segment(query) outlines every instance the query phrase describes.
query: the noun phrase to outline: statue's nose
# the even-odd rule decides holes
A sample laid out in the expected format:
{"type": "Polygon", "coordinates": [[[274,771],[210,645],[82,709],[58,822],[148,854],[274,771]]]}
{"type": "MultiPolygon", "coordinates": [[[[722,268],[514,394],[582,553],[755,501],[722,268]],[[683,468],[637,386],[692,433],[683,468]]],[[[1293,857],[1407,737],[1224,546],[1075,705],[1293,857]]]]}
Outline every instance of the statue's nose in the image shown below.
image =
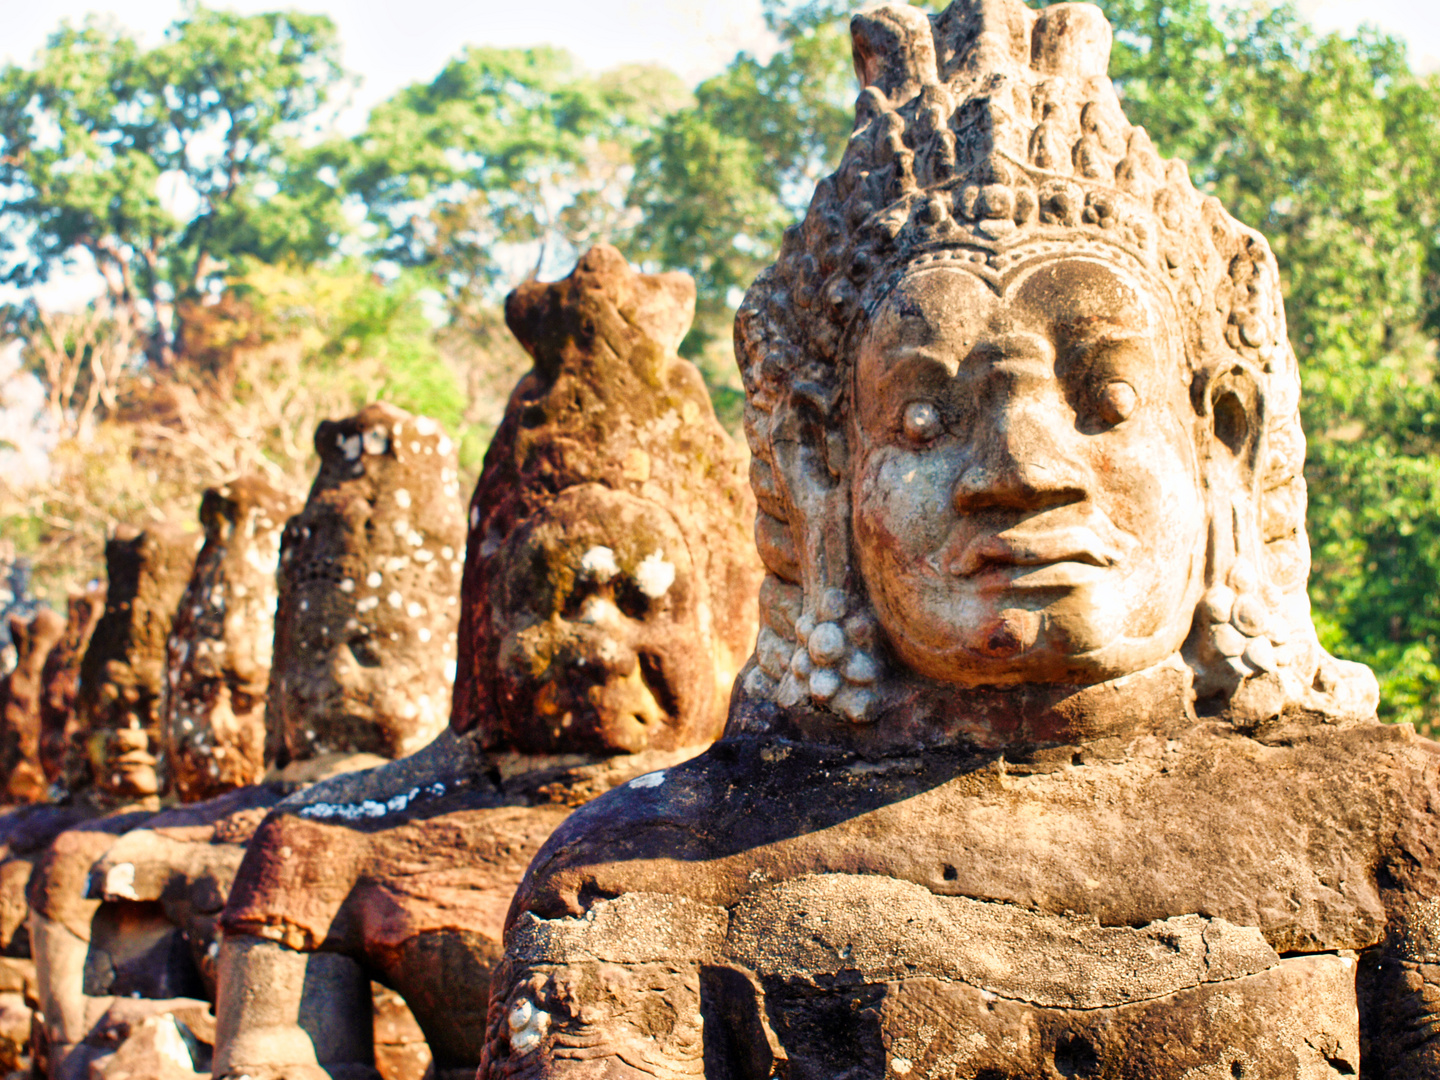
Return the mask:
{"type": "Polygon", "coordinates": [[[972,430],[967,456],[952,493],[954,510],[965,515],[992,509],[1038,510],[1084,499],[1083,467],[1066,445],[1066,433],[1074,430],[1073,416],[1055,376],[1053,346],[1040,335],[1011,334],[983,344],[976,349],[976,421],[972,430]]]}

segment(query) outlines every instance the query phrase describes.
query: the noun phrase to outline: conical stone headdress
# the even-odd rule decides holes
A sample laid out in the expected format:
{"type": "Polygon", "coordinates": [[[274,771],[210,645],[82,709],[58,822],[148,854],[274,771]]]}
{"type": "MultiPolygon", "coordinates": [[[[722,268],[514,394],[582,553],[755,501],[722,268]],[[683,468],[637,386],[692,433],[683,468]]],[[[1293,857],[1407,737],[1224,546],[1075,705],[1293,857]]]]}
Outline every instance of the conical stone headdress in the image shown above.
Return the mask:
{"type": "Polygon", "coordinates": [[[1199,694],[1251,702],[1242,711],[1273,712],[1286,704],[1329,715],[1370,712],[1376,697],[1373,675],[1323,654],[1314,635],[1305,588],[1309,570],[1297,362],[1288,342],[1276,261],[1264,239],[1194,189],[1183,162],[1161,160],[1143,129],[1128,124],[1107,72],[1112,28],[1094,5],[1063,2],[1035,12],[1019,0],[958,0],[934,18],[907,6],[885,6],[855,16],[851,25],[860,93],[853,132],[836,173],[820,182],[804,221],[787,231],[778,260],[752,285],[736,321],[736,347],[747,391],[746,428],[755,461],[752,476],[760,508],[756,536],[769,573],[762,595],[762,634],[745,686],[746,696],[790,707],[807,701],[859,723],[874,718],[883,701],[886,672],[872,617],[850,560],[846,434],[853,341],[899,278],[921,266],[957,263],[992,281],[1032,261],[1077,254],[1104,258],[1136,274],[1171,303],[1198,414],[1212,419],[1234,397],[1242,413],[1260,419],[1239,438],[1254,478],[1253,490],[1212,509],[1210,588],[1186,650],[1199,694]]]}

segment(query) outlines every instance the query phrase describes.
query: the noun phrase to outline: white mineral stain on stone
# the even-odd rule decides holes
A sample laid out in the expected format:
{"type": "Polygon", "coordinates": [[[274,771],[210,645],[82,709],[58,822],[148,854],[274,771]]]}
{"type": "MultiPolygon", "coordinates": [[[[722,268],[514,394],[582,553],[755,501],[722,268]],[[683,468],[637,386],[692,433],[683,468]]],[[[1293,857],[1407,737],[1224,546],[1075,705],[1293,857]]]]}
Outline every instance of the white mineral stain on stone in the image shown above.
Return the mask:
{"type": "Polygon", "coordinates": [[[411,601],[406,608],[406,614],[412,618],[417,618],[427,613],[425,609],[419,602],[411,601]]]}
{"type": "Polygon", "coordinates": [[[377,607],[380,599],[376,596],[370,596],[361,599],[357,602],[355,610],[359,613],[363,614],[377,607]]]}
{"type": "Polygon", "coordinates": [[[392,528],[396,536],[403,536],[410,531],[409,523],[406,519],[398,518],[392,524],[392,528]]]}
{"type": "Polygon", "coordinates": [[[415,419],[415,428],[418,433],[423,436],[428,436],[434,434],[437,429],[437,425],[435,421],[427,416],[421,415],[415,419]]]}
{"type": "Polygon", "coordinates": [[[542,1010],[536,1009],[530,1000],[522,998],[510,1011],[506,1018],[510,1033],[509,1041],[512,1050],[520,1054],[526,1054],[537,1046],[550,1026],[550,1015],[542,1010]]]}
{"type": "Polygon", "coordinates": [[[604,597],[596,596],[590,596],[585,602],[577,621],[591,625],[613,624],[620,621],[620,612],[613,602],[604,597]]]}
{"type": "Polygon", "coordinates": [[[659,787],[665,782],[666,773],[663,769],[637,777],[629,782],[629,786],[640,789],[649,789],[659,787]]]}
{"type": "Polygon", "coordinates": [[[403,509],[407,509],[411,506],[412,502],[411,496],[407,489],[401,488],[394,492],[395,503],[403,509]]]}
{"type": "Polygon", "coordinates": [[[345,578],[340,581],[339,588],[342,593],[353,593],[355,586],[353,579],[345,578]]]}
{"type": "Polygon", "coordinates": [[[901,1057],[892,1058],[891,1067],[894,1073],[901,1076],[909,1074],[912,1069],[912,1063],[909,1058],[901,1057]]]}
{"type": "Polygon", "coordinates": [[[449,437],[442,434],[437,443],[438,452],[442,455],[449,455],[455,446],[449,437]]]}
{"type": "Polygon", "coordinates": [[[606,546],[598,545],[591,548],[582,555],[580,562],[580,569],[582,574],[602,583],[607,582],[620,572],[613,550],[606,546]]]}
{"type": "Polygon", "coordinates": [[[478,527],[480,517],[480,513],[478,507],[471,507],[469,514],[469,523],[472,530],[478,527]]]}
{"type": "Polygon", "coordinates": [[[140,899],[134,889],[136,870],[134,864],[126,862],[114,865],[106,873],[103,890],[105,896],[138,901],[140,899]]]}
{"type": "Polygon", "coordinates": [[[383,428],[377,427],[364,432],[364,448],[367,453],[374,455],[383,454],[388,450],[389,440],[388,432],[383,428]]]}
{"type": "Polygon", "coordinates": [[[346,436],[342,435],[336,435],[336,443],[346,460],[351,461],[358,459],[361,453],[361,438],[357,435],[346,436]]]}
{"type": "Polygon", "coordinates": [[[449,683],[454,683],[457,676],[457,660],[453,658],[448,660],[444,664],[443,671],[445,680],[449,683]]]}
{"type": "Polygon", "coordinates": [[[645,558],[636,569],[635,578],[637,585],[644,594],[653,599],[657,599],[664,595],[674,582],[676,574],[675,567],[665,559],[662,551],[657,550],[645,558]]]}
{"type": "Polygon", "coordinates": [[[441,550],[441,558],[448,561],[454,558],[454,549],[448,545],[444,545],[441,550]]]}
{"type": "Polygon", "coordinates": [[[367,575],[366,582],[367,587],[372,588],[378,588],[383,580],[381,572],[373,571],[367,575]]]}
{"type": "Polygon", "coordinates": [[[428,643],[432,637],[432,631],[427,627],[421,627],[417,632],[417,636],[422,643],[428,643]]]}
{"type": "Polygon", "coordinates": [[[402,606],[403,598],[399,592],[392,590],[386,598],[387,602],[390,606],[398,609],[402,606]]]}
{"type": "Polygon", "coordinates": [[[151,1021],[156,1025],[155,1049],[160,1057],[169,1059],[178,1067],[187,1072],[193,1072],[195,1064],[186,1041],[179,1031],[173,1014],[165,1013],[151,1021]]]}

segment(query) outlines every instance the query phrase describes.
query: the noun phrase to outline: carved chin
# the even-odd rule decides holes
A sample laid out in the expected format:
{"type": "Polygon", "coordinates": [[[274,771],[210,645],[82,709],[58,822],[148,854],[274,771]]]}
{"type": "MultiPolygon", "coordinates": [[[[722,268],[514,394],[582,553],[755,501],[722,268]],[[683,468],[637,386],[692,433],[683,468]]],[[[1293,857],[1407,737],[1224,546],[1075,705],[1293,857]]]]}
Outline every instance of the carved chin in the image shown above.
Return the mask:
{"type": "Polygon", "coordinates": [[[938,597],[918,589],[911,593],[874,597],[877,613],[894,651],[907,666],[928,679],[959,685],[1011,685],[1024,682],[1091,684],[1146,668],[1178,650],[1188,625],[1187,619],[1159,620],[1164,626],[1127,627],[1125,611],[1105,612],[1092,595],[1075,595],[1044,606],[999,608],[979,597],[938,597]]]}

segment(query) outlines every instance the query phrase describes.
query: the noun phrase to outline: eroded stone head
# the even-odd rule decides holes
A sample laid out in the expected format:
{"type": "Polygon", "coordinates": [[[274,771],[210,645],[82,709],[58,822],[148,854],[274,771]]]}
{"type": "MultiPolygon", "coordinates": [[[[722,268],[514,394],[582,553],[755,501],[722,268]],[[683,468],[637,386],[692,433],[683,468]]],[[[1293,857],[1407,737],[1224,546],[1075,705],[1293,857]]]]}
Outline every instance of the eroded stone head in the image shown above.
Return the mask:
{"type": "Polygon", "coordinates": [[[471,502],[461,630],[461,661],[451,721],[458,731],[472,730],[487,746],[533,752],[627,753],[704,744],[720,734],[732,681],[755,639],[755,593],[761,572],[747,530],[754,506],[743,480],[743,457],[717,422],[698,371],[674,352],[693,318],[695,290],[687,275],[640,275],[610,246],[587,251],[569,278],[553,283],[526,282],[507,299],[506,322],[536,362],[513,393],[471,502]]]}
{"type": "Polygon", "coordinates": [[[168,768],[175,793],[185,802],[210,798],[237,787],[256,783],[264,773],[265,697],[271,665],[280,541],[285,522],[300,509],[299,501],[251,475],[205,491],[199,512],[205,539],[170,633],[163,719],[168,768]]]}
{"type": "Polygon", "coordinates": [[[402,757],[424,746],[445,727],[447,703],[455,673],[455,631],[464,540],[454,444],[434,421],[379,402],[344,420],[321,422],[314,441],[322,464],[303,510],[285,526],[280,551],[279,595],[268,697],[268,760],[280,766],[333,753],[372,753],[388,758],[402,757]]]}
{"type": "Polygon", "coordinates": [[[1197,694],[1244,723],[1266,720],[1288,707],[1335,716],[1369,714],[1377,696],[1369,671],[1327,656],[1309,618],[1298,369],[1287,336],[1277,266],[1265,240],[1194,189],[1181,162],[1161,160],[1143,130],[1128,124],[1107,74],[1111,27],[1092,4],[1058,4],[1035,12],[1019,0],[959,0],[934,18],[906,6],[876,7],[851,21],[860,92],[855,130],[837,173],[821,182],[804,222],[788,231],[778,261],[752,286],[735,324],[760,512],[756,532],[768,570],[757,656],[743,683],[749,700],[822,710],[864,724],[931,692],[1031,685],[1090,687],[1185,658],[1197,694]]]}
{"type": "Polygon", "coordinates": [[[49,654],[63,636],[66,621],[50,608],[40,608],[28,617],[11,616],[9,620],[10,637],[17,650],[16,668],[0,679],[0,787],[0,803],[34,803],[46,798],[48,786],[40,765],[40,707],[43,669],[49,654]]]}
{"type": "Polygon", "coordinates": [[[105,609],[94,630],[81,665],[78,707],[88,775],[75,778],[68,784],[72,791],[91,783],[99,797],[121,802],[155,796],[163,787],[158,762],[163,749],[161,706],[167,642],[175,610],[188,583],[201,542],[199,535],[168,523],[154,523],[142,531],[122,526],[106,546],[107,587],[105,609]]]}
{"type": "Polygon", "coordinates": [[[42,692],[40,708],[39,758],[47,783],[64,787],[67,777],[81,774],[75,763],[83,753],[78,703],[80,667],[92,635],[105,607],[105,589],[96,583],[67,597],[67,613],[63,635],[46,657],[42,675],[42,692]]]}

